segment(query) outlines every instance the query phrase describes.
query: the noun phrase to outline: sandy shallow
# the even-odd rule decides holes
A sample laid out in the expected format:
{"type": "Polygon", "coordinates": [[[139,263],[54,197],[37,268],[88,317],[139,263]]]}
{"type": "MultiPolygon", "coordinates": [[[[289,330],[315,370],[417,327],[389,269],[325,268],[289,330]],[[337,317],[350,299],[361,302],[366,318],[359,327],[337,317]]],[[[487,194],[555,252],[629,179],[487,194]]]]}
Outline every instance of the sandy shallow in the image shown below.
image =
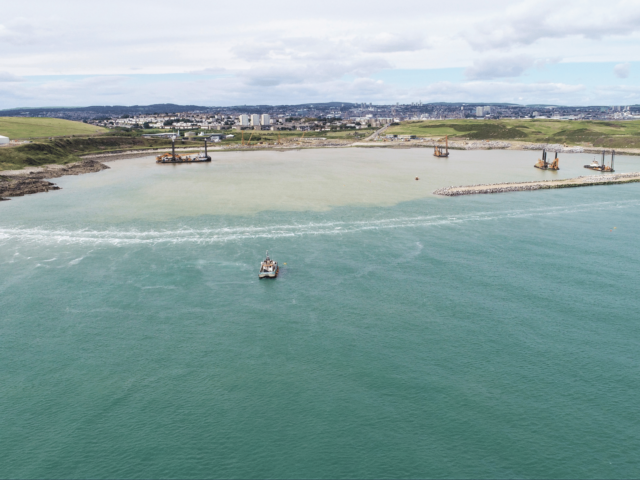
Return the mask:
{"type": "MultiPolygon", "coordinates": [[[[454,185],[468,185],[565,179],[584,175],[583,165],[592,161],[592,155],[576,154],[561,156],[559,172],[543,171],[533,168],[540,152],[514,151],[453,151],[449,159],[438,159],[427,149],[393,149],[345,148],[278,151],[240,151],[212,152],[213,162],[181,165],[157,165],[153,156],[110,162],[110,169],[94,174],[60,178],[55,181],[63,189],[48,195],[62,196],[77,195],[96,203],[96,211],[100,216],[121,220],[137,218],[159,219],[204,215],[255,215],[265,211],[325,211],[342,206],[391,206],[403,202],[434,196],[434,190],[454,185]]],[[[619,173],[639,171],[640,158],[619,156],[616,163],[619,173]]]]}

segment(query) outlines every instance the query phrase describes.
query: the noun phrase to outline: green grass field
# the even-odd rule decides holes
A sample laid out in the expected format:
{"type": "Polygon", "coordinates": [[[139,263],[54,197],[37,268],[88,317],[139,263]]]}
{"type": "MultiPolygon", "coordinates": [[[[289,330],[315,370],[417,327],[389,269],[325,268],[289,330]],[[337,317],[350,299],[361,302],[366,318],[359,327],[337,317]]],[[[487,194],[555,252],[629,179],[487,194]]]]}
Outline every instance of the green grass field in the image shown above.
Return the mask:
{"type": "Polygon", "coordinates": [[[434,121],[404,122],[387,130],[386,134],[415,135],[422,137],[431,137],[449,135],[451,139],[520,141],[535,143],[551,143],[612,148],[640,148],[640,121],[574,121],[540,120],[435,120],[434,121]]]}
{"type": "MultiPolygon", "coordinates": [[[[304,132],[304,139],[325,138],[328,140],[334,139],[347,140],[354,140],[363,139],[371,135],[377,129],[363,129],[359,130],[327,131],[317,132],[311,131],[307,132],[295,131],[254,131],[248,130],[244,131],[244,139],[246,143],[251,137],[251,144],[262,142],[272,143],[277,142],[279,137],[282,142],[288,142],[302,138],[304,132]]],[[[225,134],[233,134],[235,138],[223,140],[222,145],[241,143],[242,139],[242,132],[238,131],[224,131],[225,134]]]]}
{"type": "Polygon", "coordinates": [[[79,122],[60,119],[48,118],[6,117],[0,117],[0,134],[11,139],[25,139],[43,137],[70,136],[73,135],[85,136],[98,134],[107,132],[107,129],[79,122]]]}

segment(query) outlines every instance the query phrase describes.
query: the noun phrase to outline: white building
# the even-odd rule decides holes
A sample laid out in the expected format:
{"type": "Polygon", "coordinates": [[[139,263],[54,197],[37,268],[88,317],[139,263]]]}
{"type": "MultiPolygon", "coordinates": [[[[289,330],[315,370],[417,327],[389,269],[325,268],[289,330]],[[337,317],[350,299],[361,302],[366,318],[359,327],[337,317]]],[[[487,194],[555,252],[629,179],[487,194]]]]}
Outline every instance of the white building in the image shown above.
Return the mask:
{"type": "Polygon", "coordinates": [[[483,113],[486,115],[490,115],[492,112],[492,107],[490,106],[484,106],[483,109],[483,113]]]}
{"type": "Polygon", "coordinates": [[[2,136],[0,134],[0,145],[9,144],[10,140],[8,137],[2,136]]]}
{"type": "Polygon", "coordinates": [[[261,125],[265,126],[269,126],[271,122],[270,121],[270,116],[267,114],[262,114],[261,117],[260,121],[261,125]]]}
{"type": "Polygon", "coordinates": [[[479,106],[477,107],[476,108],[476,116],[479,117],[484,116],[483,109],[484,108],[479,106]]]}
{"type": "Polygon", "coordinates": [[[248,126],[249,124],[249,119],[248,115],[244,114],[238,117],[239,125],[244,126],[248,126]]]}
{"type": "Polygon", "coordinates": [[[251,117],[251,126],[259,126],[260,124],[260,116],[257,114],[252,114],[251,117]]]}

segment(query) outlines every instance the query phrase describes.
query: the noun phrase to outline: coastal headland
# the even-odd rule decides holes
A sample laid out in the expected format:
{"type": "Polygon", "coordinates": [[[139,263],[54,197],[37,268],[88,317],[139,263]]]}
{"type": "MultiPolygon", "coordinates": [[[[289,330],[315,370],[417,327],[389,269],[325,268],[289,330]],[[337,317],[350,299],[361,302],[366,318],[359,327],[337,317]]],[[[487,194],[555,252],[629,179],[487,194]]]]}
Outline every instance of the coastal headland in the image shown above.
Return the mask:
{"type": "Polygon", "coordinates": [[[68,165],[50,165],[23,170],[4,171],[0,176],[0,201],[9,199],[5,197],[13,197],[61,189],[56,184],[45,180],[70,175],[77,175],[101,171],[110,168],[100,162],[90,159],[68,165]]]}

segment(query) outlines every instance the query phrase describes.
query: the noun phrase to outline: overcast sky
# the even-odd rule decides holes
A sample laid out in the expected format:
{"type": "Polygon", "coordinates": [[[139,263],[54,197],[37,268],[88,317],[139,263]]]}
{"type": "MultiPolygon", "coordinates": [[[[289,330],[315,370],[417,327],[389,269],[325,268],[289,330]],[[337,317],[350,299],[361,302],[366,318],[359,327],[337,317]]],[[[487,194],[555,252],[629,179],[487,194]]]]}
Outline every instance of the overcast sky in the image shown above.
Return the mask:
{"type": "Polygon", "coordinates": [[[0,108],[35,106],[71,106],[167,103],[210,105],[273,104],[336,101],[385,103],[430,102],[499,102],[592,105],[640,104],[640,0],[520,0],[473,0],[374,2],[325,0],[321,2],[262,1],[216,2],[134,1],[16,0],[3,3],[0,15],[0,108]]]}

